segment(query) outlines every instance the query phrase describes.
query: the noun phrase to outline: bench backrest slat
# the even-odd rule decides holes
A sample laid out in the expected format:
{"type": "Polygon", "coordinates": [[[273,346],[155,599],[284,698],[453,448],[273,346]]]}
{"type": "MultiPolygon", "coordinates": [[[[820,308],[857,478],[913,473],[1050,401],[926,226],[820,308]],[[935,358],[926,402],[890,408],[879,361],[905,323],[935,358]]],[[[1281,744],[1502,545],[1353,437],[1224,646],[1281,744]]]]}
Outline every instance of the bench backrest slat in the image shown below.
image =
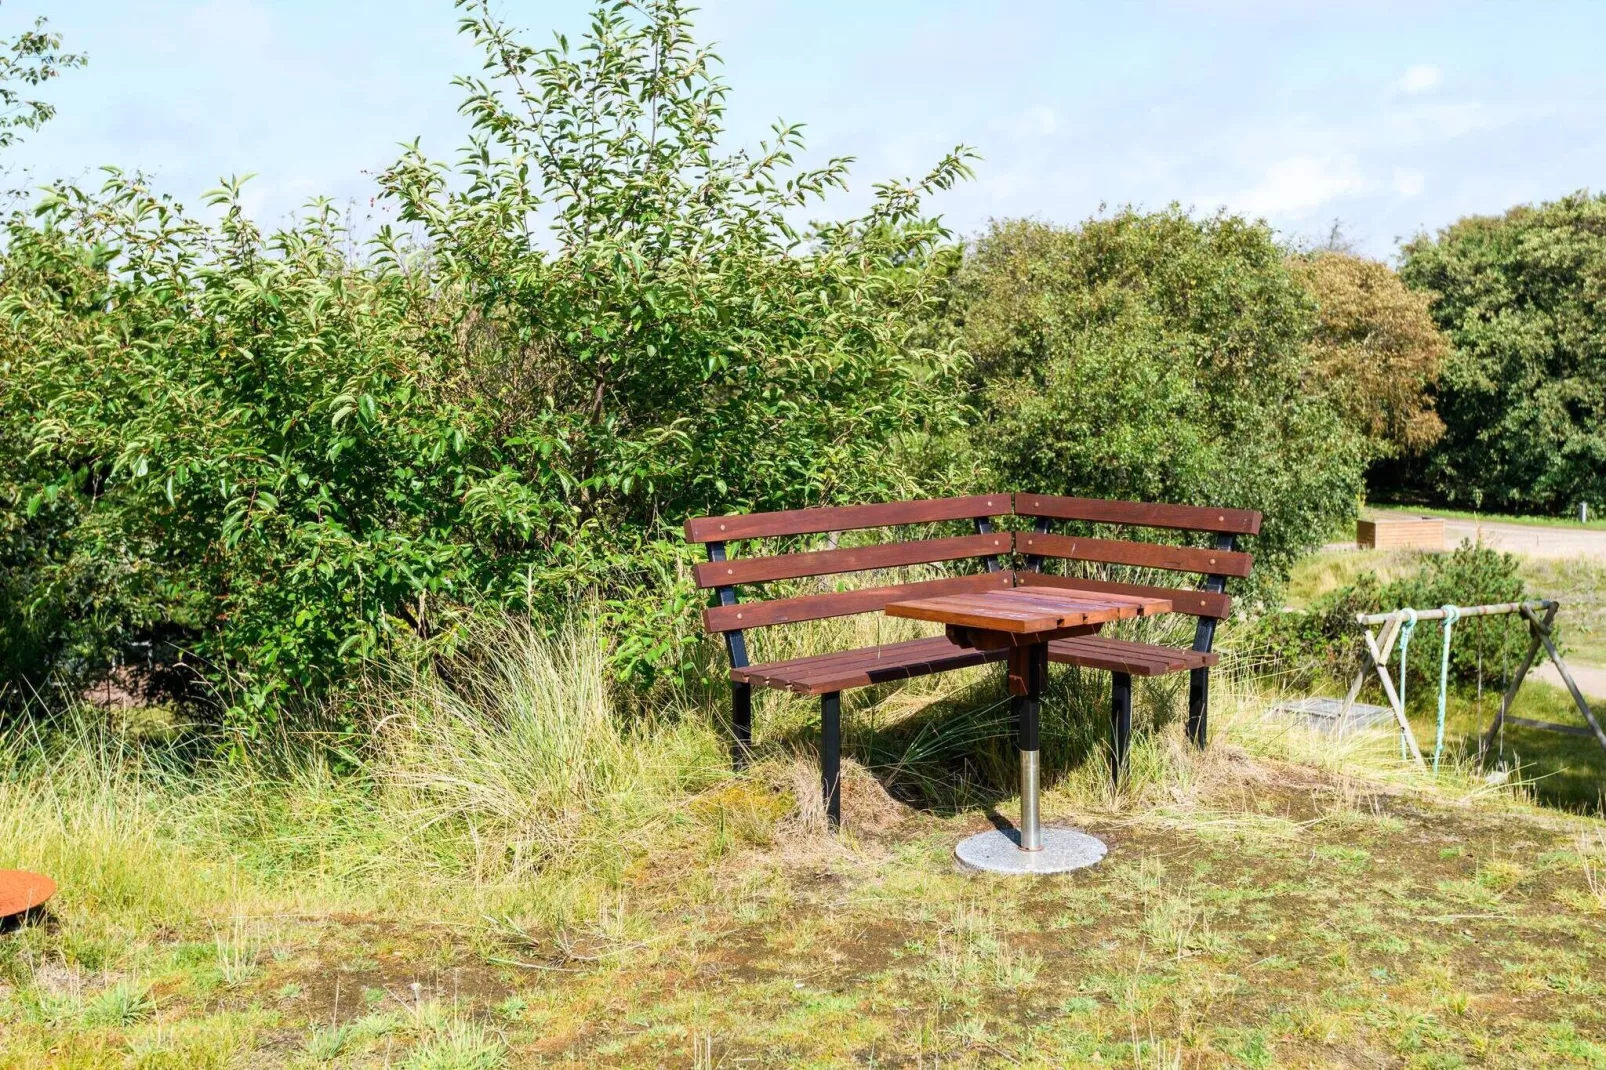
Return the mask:
{"type": "Polygon", "coordinates": [[[1230,615],[1231,597],[1219,591],[1166,588],[1024,571],[1014,574],[1018,586],[1043,586],[1165,598],[1172,601],[1173,611],[1202,618],[1223,619],[1230,615]]]}
{"type": "Polygon", "coordinates": [[[1015,511],[1018,515],[1090,522],[1247,535],[1259,534],[1262,514],[1248,510],[1068,497],[1042,494],[1017,494],[1014,501],[1015,511]]]}
{"type": "Polygon", "coordinates": [[[1011,534],[1003,532],[807,552],[775,556],[701,563],[694,566],[693,575],[698,586],[704,588],[815,576],[954,560],[1010,553],[1011,534]]]}
{"type": "Polygon", "coordinates": [[[1254,557],[1247,553],[1150,543],[1103,539],[1050,533],[1022,532],[1017,535],[1016,544],[1019,552],[1038,558],[1050,557],[1178,571],[1239,577],[1248,577],[1254,557]]]}
{"type": "Polygon", "coordinates": [[[747,628],[831,618],[878,611],[890,602],[1012,586],[1012,575],[1007,572],[989,572],[979,574],[879,587],[711,607],[704,609],[705,629],[710,632],[730,632],[747,628]]]}
{"type": "Polygon", "coordinates": [[[692,518],[685,522],[686,541],[698,543],[829,532],[954,520],[983,518],[1011,513],[1012,495],[994,494],[862,505],[825,507],[730,516],[692,518]]]}

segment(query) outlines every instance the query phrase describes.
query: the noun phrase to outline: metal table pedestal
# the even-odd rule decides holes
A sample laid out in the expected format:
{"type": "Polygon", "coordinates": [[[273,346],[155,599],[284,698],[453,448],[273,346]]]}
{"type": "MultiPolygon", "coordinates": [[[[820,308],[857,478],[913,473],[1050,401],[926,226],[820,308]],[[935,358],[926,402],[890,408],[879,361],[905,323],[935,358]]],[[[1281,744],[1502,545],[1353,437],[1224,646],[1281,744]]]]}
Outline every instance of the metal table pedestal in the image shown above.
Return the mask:
{"type": "Polygon", "coordinates": [[[1047,643],[1039,643],[1010,650],[1010,682],[1020,758],[1021,815],[1018,830],[996,829],[970,836],[959,843],[954,852],[961,864],[982,871],[1012,874],[1050,874],[1067,872],[1094,865],[1105,857],[1108,848],[1100,839],[1076,830],[1041,827],[1039,805],[1039,780],[1040,758],[1039,731],[1040,696],[1047,676],[1047,643]]]}

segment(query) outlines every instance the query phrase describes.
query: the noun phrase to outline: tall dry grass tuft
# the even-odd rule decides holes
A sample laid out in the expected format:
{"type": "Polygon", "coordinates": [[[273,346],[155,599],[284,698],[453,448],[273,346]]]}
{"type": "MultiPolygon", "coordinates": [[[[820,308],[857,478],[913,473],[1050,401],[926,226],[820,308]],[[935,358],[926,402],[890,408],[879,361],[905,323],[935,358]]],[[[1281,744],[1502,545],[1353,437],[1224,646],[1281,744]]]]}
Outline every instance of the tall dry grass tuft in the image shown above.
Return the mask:
{"type": "Polygon", "coordinates": [[[670,835],[697,836],[697,819],[683,804],[695,792],[730,775],[727,757],[704,711],[673,708],[627,717],[611,702],[604,651],[595,628],[582,624],[545,637],[523,620],[486,624],[472,646],[440,674],[395,674],[373,685],[367,701],[378,717],[368,745],[339,759],[321,742],[270,733],[223,748],[217,738],[140,737],[87,708],[0,741],[0,866],[47,871],[62,887],[52,906],[62,916],[110,937],[117,931],[292,909],[386,907],[474,916],[516,900],[537,913],[585,900],[670,835]]]}
{"type": "MultiPolygon", "coordinates": [[[[552,635],[540,633],[526,621],[510,618],[483,625],[465,654],[436,673],[412,673],[379,688],[374,698],[380,713],[366,772],[373,782],[381,811],[416,841],[458,840],[469,845],[472,880],[478,885],[510,885],[555,870],[598,877],[618,872],[656,832],[676,822],[685,795],[729,774],[725,756],[704,718],[671,708],[626,719],[612,698],[602,640],[593,623],[579,622],[552,635]]],[[[461,859],[436,853],[418,860],[433,869],[456,867],[461,859]]]]}
{"type": "MultiPolygon", "coordinates": [[[[248,741],[220,760],[216,739],[183,744],[130,736],[89,711],[47,730],[12,733],[0,747],[0,866],[44,870],[62,884],[54,909],[76,929],[112,944],[151,925],[199,927],[282,910],[383,908],[464,918],[507,911],[529,922],[575,916],[637,878],[649,858],[655,872],[708,857],[713,845],[826,835],[815,820],[818,703],[773,692],[759,697],[756,765],[751,776],[733,775],[719,730],[725,694],[627,712],[610,691],[605,655],[596,626],[582,619],[549,635],[518,619],[487,623],[464,653],[435,673],[394,674],[370,690],[375,730],[355,762],[335,762],[328,748],[285,736],[248,741]]],[[[1043,710],[1048,815],[1061,820],[1083,813],[1185,819],[1212,780],[1244,776],[1232,753],[1307,763],[1350,778],[1453,797],[1520,796],[1517,785],[1490,784],[1472,767],[1452,762],[1434,782],[1402,764],[1391,732],[1330,741],[1267,717],[1280,683],[1259,673],[1252,656],[1228,656],[1213,676],[1212,748],[1197,754],[1182,738],[1185,677],[1142,683],[1136,691],[1137,730],[1126,787],[1112,793],[1108,775],[1108,675],[1054,667],[1043,710]]],[[[991,807],[1013,813],[1017,764],[1002,673],[994,666],[850,693],[843,718],[850,766],[849,834],[889,829],[915,810],[972,817],[991,807]]],[[[814,652],[854,645],[863,625],[800,626],[787,641],[814,652]]]]}
{"type": "Polygon", "coordinates": [[[48,739],[27,724],[9,735],[0,751],[0,867],[17,867],[50,873],[86,913],[126,917],[137,922],[169,916],[188,917],[199,900],[185,843],[175,841],[172,819],[153,803],[161,792],[164,775],[137,762],[124,742],[84,721],[69,717],[58,728],[61,739],[48,739]]]}

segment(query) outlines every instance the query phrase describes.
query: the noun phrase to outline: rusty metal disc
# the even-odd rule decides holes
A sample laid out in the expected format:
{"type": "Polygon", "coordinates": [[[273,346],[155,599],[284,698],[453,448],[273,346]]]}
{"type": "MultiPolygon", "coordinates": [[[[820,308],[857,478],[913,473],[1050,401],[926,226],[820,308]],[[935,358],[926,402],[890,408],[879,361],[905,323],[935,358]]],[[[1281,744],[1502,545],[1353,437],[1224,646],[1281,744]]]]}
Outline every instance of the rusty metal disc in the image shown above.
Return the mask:
{"type": "Polygon", "coordinates": [[[46,902],[56,892],[56,884],[49,876],[21,870],[0,870],[0,919],[22,913],[46,902]]]}

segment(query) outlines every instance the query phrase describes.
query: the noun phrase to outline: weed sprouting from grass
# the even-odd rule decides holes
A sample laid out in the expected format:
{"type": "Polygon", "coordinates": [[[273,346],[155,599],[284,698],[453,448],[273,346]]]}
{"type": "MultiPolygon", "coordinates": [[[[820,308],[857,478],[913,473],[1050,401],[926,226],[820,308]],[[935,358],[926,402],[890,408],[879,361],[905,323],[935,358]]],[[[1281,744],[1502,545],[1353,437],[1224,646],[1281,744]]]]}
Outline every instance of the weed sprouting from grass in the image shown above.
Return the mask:
{"type": "Polygon", "coordinates": [[[303,1050],[307,1057],[316,1062],[331,1062],[343,1053],[351,1037],[352,1031],[348,1025],[332,1025],[327,1027],[314,1027],[310,1030],[303,1050]]]}
{"type": "Polygon", "coordinates": [[[136,981],[119,981],[84,1002],[80,1018],[86,1025],[124,1027],[147,1020],[155,1012],[155,1001],[147,986],[136,981]]]}
{"type": "Polygon", "coordinates": [[[458,1016],[438,1011],[427,1015],[420,1012],[419,1026],[423,1035],[400,1065],[403,1070],[497,1070],[506,1063],[506,1043],[483,1026],[458,1016]]]}
{"type": "Polygon", "coordinates": [[[224,985],[230,988],[238,987],[255,977],[259,970],[259,959],[261,952],[261,943],[255,928],[247,919],[237,915],[231,919],[228,929],[215,929],[214,934],[214,944],[216,951],[216,963],[219,975],[224,985]]]}
{"type": "Polygon", "coordinates": [[[1579,856],[1580,865],[1589,897],[1595,910],[1606,911],[1606,831],[1596,830],[1592,843],[1586,836],[1581,842],[1579,856]]]}

